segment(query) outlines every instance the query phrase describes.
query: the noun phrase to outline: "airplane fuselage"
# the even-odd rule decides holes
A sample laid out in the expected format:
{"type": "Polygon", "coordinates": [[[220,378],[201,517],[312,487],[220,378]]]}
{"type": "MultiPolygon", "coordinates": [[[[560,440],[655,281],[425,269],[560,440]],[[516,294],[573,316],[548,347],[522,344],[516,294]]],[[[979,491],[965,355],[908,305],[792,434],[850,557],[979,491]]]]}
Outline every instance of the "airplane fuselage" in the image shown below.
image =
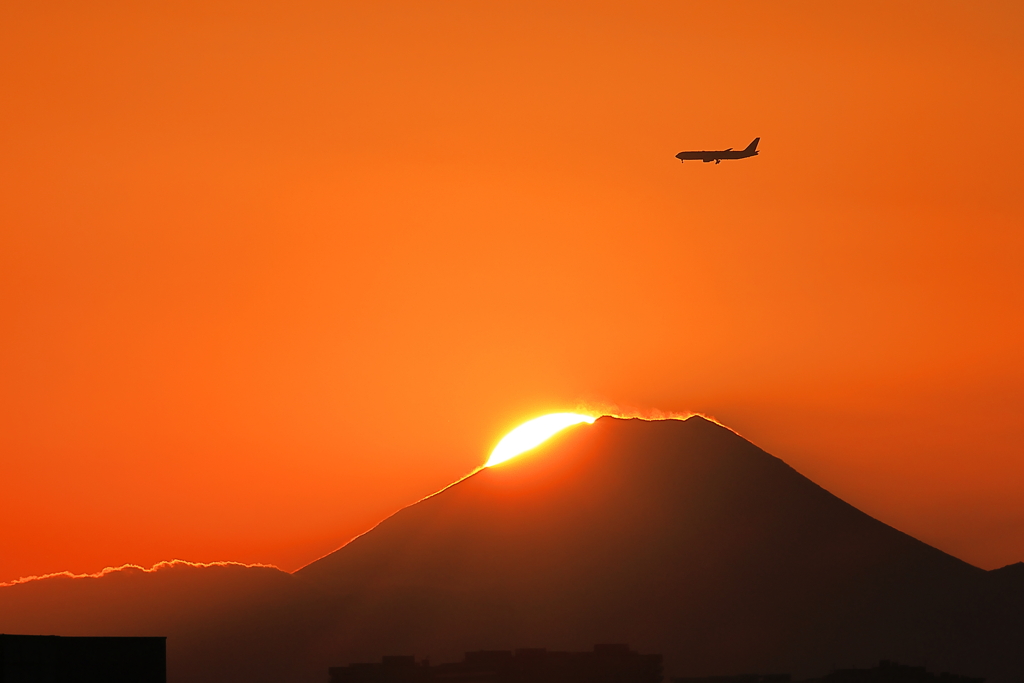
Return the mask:
{"type": "Polygon", "coordinates": [[[759,152],[729,151],[700,151],[680,152],[675,156],[682,161],[689,160],[699,160],[708,163],[713,161],[717,162],[726,159],[739,159],[756,156],[759,152]]]}
{"type": "Polygon", "coordinates": [[[707,163],[713,162],[718,163],[722,160],[742,159],[758,155],[758,152],[756,148],[760,138],[756,138],[748,147],[742,150],[734,150],[731,148],[725,150],[709,151],[686,151],[678,153],[675,157],[684,162],[687,160],[697,160],[707,163]]]}

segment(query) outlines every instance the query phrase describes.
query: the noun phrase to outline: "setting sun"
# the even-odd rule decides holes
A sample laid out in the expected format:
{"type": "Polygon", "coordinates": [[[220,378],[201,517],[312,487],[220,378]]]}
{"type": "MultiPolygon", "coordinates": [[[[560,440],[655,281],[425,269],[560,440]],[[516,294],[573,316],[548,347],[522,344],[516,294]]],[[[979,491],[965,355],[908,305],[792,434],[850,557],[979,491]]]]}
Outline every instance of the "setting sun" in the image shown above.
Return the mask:
{"type": "Polygon", "coordinates": [[[556,433],[569,426],[585,422],[589,424],[593,423],[596,418],[591,416],[571,413],[555,413],[542,416],[529,421],[521,425],[510,432],[497,444],[484,467],[489,467],[503,462],[539,445],[556,433]]]}

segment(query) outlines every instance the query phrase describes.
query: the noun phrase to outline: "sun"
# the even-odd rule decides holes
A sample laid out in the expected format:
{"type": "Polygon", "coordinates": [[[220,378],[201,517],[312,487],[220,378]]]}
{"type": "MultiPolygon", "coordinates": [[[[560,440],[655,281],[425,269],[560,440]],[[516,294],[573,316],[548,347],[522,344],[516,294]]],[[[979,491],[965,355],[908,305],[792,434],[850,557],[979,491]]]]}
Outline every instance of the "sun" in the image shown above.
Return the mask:
{"type": "Polygon", "coordinates": [[[561,430],[572,425],[583,423],[592,424],[597,418],[590,416],[571,413],[555,413],[542,416],[529,421],[512,430],[497,444],[484,467],[489,467],[499,464],[537,446],[561,430]]]}

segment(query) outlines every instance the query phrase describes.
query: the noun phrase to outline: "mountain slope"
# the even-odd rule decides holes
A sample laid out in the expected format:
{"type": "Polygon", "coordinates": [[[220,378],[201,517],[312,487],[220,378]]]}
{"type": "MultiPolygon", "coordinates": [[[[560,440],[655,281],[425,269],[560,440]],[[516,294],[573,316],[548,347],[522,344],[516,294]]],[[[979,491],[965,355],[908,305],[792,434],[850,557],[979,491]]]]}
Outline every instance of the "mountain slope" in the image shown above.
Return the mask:
{"type": "Polygon", "coordinates": [[[986,573],[863,514],[724,427],[698,417],[687,420],[644,421],[607,418],[571,428],[532,453],[483,471],[397,514],[338,551],[300,570],[297,575],[338,597],[338,625],[321,646],[357,659],[385,652],[411,652],[452,657],[467,649],[532,645],[581,649],[595,642],[627,641],[644,650],[665,652],[668,671],[698,674],[750,670],[817,671],[835,663],[866,663],[883,656],[945,663],[954,668],[972,665],[976,645],[966,646],[957,620],[967,613],[986,573]]]}

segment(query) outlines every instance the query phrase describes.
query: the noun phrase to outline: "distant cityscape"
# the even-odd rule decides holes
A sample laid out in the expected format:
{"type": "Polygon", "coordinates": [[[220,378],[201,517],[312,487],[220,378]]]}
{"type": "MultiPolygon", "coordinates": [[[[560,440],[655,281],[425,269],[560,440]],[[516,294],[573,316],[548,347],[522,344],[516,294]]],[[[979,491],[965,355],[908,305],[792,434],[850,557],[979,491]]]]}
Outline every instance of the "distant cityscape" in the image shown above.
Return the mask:
{"type": "MultiPolygon", "coordinates": [[[[877,666],[870,668],[851,668],[839,669],[819,678],[805,679],[800,683],[984,683],[985,679],[952,674],[944,672],[939,674],[929,673],[924,666],[910,666],[882,659],[877,666]]],[[[792,680],[790,674],[772,674],[766,675],[750,674],[745,675],[675,678],[670,679],[672,683],[788,683],[792,680]]]]}
{"type": "Polygon", "coordinates": [[[413,656],[385,656],[380,663],[358,663],[329,669],[330,683],[662,683],[662,654],[643,655],[632,651],[626,644],[600,644],[589,652],[567,652],[533,648],[528,649],[467,652],[462,662],[431,665],[428,661],[417,662],[413,656]]]}
{"type": "MultiPolygon", "coordinates": [[[[467,652],[462,662],[434,664],[424,660],[418,662],[414,656],[384,656],[379,663],[358,663],[329,668],[330,683],[663,683],[662,654],[638,654],[624,644],[598,644],[589,652],[552,651],[541,648],[467,652]]],[[[984,683],[985,679],[947,673],[930,673],[922,666],[909,666],[883,659],[876,667],[838,669],[820,678],[806,679],[804,683],[984,683]]],[[[669,678],[671,683],[791,683],[793,677],[787,673],[718,676],[669,678]]]]}
{"type": "MultiPolygon", "coordinates": [[[[426,660],[417,661],[415,656],[384,656],[379,663],[356,663],[327,669],[330,683],[660,683],[664,680],[662,654],[639,654],[624,644],[598,644],[589,652],[555,651],[539,648],[466,652],[462,662],[432,664],[426,660]]],[[[166,683],[166,637],[73,637],[0,634],[0,683],[166,683]]],[[[985,679],[947,673],[930,673],[922,666],[910,666],[883,659],[876,667],[839,669],[819,678],[807,679],[802,683],[984,683],[985,679]]],[[[790,673],[669,678],[670,683],[793,683],[790,673]]]]}

